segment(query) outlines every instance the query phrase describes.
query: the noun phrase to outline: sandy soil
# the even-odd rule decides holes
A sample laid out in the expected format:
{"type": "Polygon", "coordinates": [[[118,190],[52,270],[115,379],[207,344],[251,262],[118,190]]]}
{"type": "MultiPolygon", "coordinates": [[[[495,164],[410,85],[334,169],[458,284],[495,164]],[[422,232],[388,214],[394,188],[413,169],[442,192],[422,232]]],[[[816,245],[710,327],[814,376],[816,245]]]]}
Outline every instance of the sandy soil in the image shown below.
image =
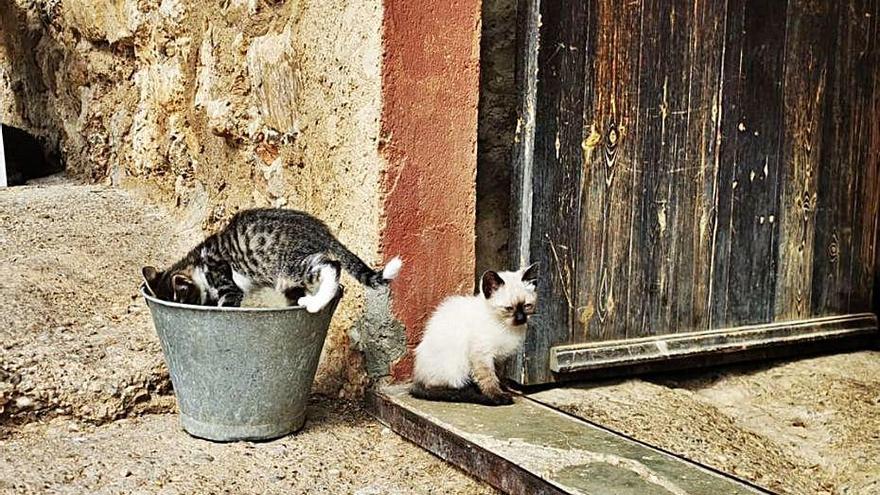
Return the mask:
{"type": "Polygon", "coordinates": [[[550,390],[534,394],[533,398],[699,462],[733,474],[780,493],[801,494],[880,494],[880,352],[865,351],[778,363],[740,366],[718,371],[688,372],[647,379],[637,379],[550,390]]]}
{"type": "Polygon", "coordinates": [[[215,493],[250,494],[346,493],[365,495],[394,494],[469,494],[494,493],[375,422],[357,406],[340,401],[316,400],[310,406],[310,418],[301,432],[273,442],[221,444],[195,439],[179,430],[175,415],[164,414],[119,420],[97,427],[62,418],[22,427],[12,439],[0,444],[0,493],[23,495],[41,493],[76,494],[211,494],[215,493]]]}
{"type": "Polygon", "coordinates": [[[177,427],[176,407],[156,336],[145,305],[136,294],[141,264],[146,260],[164,263],[185,250],[199,234],[196,228],[176,228],[166,213],[118,189],[73,185],[55,180],[50,186],[12,188],[0,191],[0,301],[0,479],[0,493],[160,493],[165,494],[248,493],[493,493],[484,486],[380,426],[356,404],[316,398],[310,407],[310,418],[303,432],[278,441],[258,444],[216,444],[189,437],[177,427]]]}
{"type": "Polygon", "coordinates": [[[169,261],[196,234],[173,231],[163,212],[140,202],[117,190],[88,186],[54,185],[38,187],[11,188],[0,193],[0,265],[5,280],[0,285],[0,298],[4,303],[0,318],[0,426],[58,414],[99,422],[139,412],[169,412],[174,406],[168,394],[170,386],[147,309],[136,293],[143,260],[169,261]]]}

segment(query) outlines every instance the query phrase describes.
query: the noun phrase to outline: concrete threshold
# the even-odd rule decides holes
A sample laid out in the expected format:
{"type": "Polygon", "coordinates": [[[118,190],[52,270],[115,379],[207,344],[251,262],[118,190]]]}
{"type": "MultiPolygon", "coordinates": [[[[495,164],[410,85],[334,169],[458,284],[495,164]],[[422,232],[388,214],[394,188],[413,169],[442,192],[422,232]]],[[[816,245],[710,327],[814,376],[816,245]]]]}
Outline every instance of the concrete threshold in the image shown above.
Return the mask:
{"type": "Polygon", "coordinates": [[[367,407],[379,419],[400,435],[494,487],[511,494],[549,494],[682,495],[770,493],[759,488],[553,409],[523,396],[518,396],[514,405],[499,407],[423,401],[409,397],[404,387],[397,386],[370,393],[367,407]]]}

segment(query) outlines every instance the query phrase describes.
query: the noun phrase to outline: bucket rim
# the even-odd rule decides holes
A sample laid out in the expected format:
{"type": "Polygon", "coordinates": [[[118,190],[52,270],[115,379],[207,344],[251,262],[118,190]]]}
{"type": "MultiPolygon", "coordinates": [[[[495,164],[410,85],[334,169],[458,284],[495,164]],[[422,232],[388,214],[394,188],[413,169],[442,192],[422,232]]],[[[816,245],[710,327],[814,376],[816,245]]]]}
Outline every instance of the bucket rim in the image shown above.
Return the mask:
{"type": "MultiPolygon", "coordinates": [[[[186,304],[163,300],[153,296],[148,293],[144,284],[142,283],[139,288],[139,292],[148,302],[170,308],[210,312],[243,313],[278,313],[294,311],[305,311],[305,307],[300,305],[277,307],[249,307],[207,306],[186,304]]],[[[332,302],[327,305],[335,308],[343,293],[342,286],[332,302]]]]}

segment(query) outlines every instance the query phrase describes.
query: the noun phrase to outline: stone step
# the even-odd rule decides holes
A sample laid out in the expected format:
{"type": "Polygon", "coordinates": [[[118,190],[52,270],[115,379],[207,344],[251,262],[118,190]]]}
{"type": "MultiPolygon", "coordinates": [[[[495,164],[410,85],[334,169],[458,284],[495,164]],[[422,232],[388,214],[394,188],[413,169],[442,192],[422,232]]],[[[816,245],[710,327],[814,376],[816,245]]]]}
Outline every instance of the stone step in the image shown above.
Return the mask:
{"type": "Polygon", "coordinates": [[[768,493],[761,489],[586,422],[521,396],[510,406],[492,407],[470,404],[435,402],[414,399],[401,387],[390,387],[371,395],[369,409],[395,431],[443,459],[457,465],[474,476],[508,493],[517,494],[547,493],[552,494],[598,494],[613,493],[618,495],[661,494],[667,495],[736,494],[768,493]]]}

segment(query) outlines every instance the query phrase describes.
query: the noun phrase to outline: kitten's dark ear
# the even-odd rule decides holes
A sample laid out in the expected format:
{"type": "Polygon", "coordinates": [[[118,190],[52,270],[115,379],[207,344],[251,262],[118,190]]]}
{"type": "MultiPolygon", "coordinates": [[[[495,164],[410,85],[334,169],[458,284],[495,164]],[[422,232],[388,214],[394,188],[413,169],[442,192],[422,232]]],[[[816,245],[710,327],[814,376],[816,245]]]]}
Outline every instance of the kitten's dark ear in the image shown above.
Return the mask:
{"type": "Polygon", "coordinates": [[[535,285],[538,275],[539,262],[537,262],[530,265],[523,270],[522,281],[530,284],[535,285]]]}
{"type": "Polygon", "coordinates": [[[146,266],[142,268],[142,273],[143,279],[147,287],[149,292],[155,296],[156,292],[157,284],[161,276],[161,272],[153,266],[146,266]]]}
{"type": "Polygon", "coordinates": [[[186,301],[195,293],[196,289],[195,285],[191,278],[179,273],[172,276],[172,287],[177,301],[186,301]]]}
{"type": "Polygon", "coordinates": [[[504,282],[496,272],[492,271],[485,271],[481,278],[481,287],[483,295],[487,299],[491,297],[492,295],[504,282]]]}

